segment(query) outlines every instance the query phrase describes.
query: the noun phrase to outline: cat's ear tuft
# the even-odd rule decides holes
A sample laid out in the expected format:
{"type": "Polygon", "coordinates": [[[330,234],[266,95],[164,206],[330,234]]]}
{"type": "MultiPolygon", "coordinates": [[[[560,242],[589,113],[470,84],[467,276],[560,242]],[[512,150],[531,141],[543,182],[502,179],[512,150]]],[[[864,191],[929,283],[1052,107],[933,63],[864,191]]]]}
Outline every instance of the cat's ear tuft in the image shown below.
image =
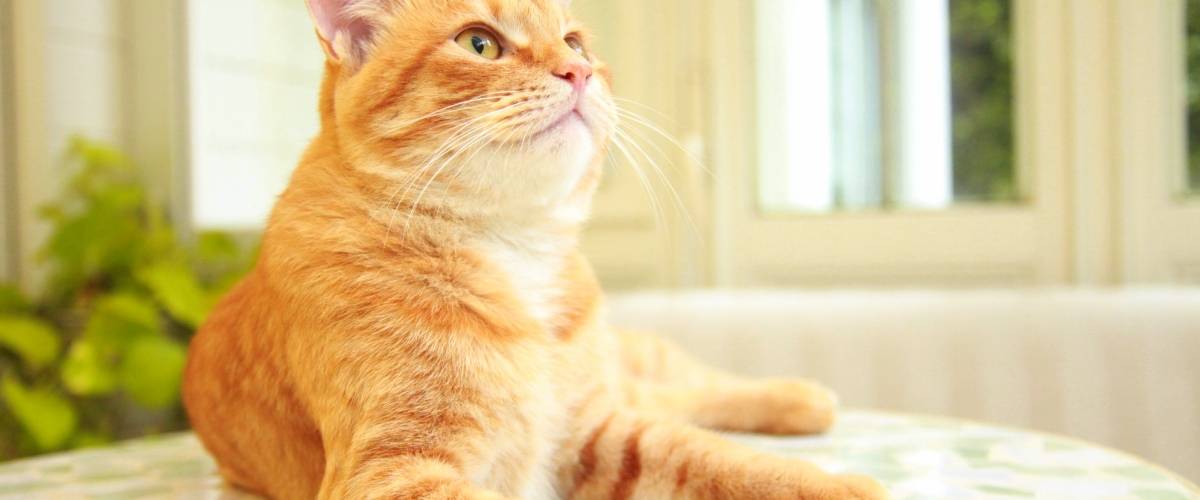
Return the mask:
{"type": "Polygon", "coordinates": [[[330,59],[344,65],[356,66],[362,63],[369,50],[380,21],[377,17],[381,0],[306,0],[307,5],[322,47],[330,59]]]}

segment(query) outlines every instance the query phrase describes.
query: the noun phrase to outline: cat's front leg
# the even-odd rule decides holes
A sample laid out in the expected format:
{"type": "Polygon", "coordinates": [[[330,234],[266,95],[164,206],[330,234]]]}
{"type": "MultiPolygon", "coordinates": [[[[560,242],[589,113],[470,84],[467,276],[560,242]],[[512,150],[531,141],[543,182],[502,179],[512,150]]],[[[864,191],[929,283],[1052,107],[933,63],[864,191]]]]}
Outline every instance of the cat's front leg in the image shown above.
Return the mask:
{"type": "Polygon", "coordinates": [[[816,382],[802,379],[750,379],[736,376],[704,365],[661,337],[643,333],[619,330],[615,332],[620,347],[621,363],[626,380],[626,399],[643,410],[681,418],[700,426],[716,430],[791,435],[820,433],[828,430],[835,420],[838,403],[836,394],[816,382]]]}
{"type": "Polygon", "coordinates": [[[818,383],[801,379],[743,379],[730,377],[713,383],[692,386],[630,380],[626,388],[628,400],[640,410],[680,418],[699,426],[720,431],[745,432],[780,435],[805,435],[826,432],[835,421],[838,404],[836,394],[818,383]]]}
{"type": "Polygon", "coordinates": [[[627,411],[616,411],[574,438],[562,453],[564,466],[558,471],[562,498],[582,500],[592,499],[673,498],[689,499],[836,500],[873,500],[888,498],[887,492],[874,480],[861,476],[828,474],[805,462],[760,453],[731,442],[713,433],[665,418],[650,417],[627,411]]]}

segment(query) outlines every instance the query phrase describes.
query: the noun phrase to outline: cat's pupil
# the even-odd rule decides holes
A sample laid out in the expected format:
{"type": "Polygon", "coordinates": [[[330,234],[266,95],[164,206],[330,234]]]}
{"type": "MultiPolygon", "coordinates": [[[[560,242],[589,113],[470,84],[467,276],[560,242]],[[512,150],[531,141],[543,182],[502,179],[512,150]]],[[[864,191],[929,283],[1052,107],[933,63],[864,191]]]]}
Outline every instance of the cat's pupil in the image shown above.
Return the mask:
{"type": "Polygon", "coordinates": [[[478,36],[473,36],[471,41],[473,46],[477,53],[483,54],[488,44],[485,40],[478,36]]]}

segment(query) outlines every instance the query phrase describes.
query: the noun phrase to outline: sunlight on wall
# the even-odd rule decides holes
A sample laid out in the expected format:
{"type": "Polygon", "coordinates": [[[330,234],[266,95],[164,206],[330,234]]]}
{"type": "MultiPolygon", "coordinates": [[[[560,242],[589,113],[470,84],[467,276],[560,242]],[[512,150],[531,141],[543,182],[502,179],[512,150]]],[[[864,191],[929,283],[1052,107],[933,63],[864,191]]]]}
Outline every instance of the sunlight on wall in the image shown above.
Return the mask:
{"type": "Polygon", "coordinates": [[[833,112],[831,105],[833,101],[831,12],[829,2],[798,2],[791,0],[762,0],[757,3],[758,34],[758,60],[767,63],[758,65],[760,166],[763,170],[759,178],[762,205],[769,209],[825,210],[834,206],[833,112]]]}
{"type": "Polygon", "coordinates": [[[833,2],[798,2],[783,0],[759,0],[756,5],[759,172],[759,205],[768,212],[808,211],[812,212],[890,206],[910,208],[945,208],[954,201],[951,153],[951,116],[949,4],[947,0],[879,3],[860,0],[833,2]]]}
{"type": "Polygon", "coordinates": [[[324,60],[315,40],[304,2],[280,0],[206,0],[188,2],[190,35],[192,194],[193,223],[196,227],[254,231],[264,224],[277,195],[284,189],[301,152],[318,129],[317,94],[324,60]]]}
{"type": "Polygon", "coordinates": [[[953,173],[951,167],[951,116],[949,20],[949,8],[947,0],[897,3],[894,7],[897,11],[894,58],[902,63],[896,65],[898,72],[896,86],[898,108],[895,118],[900,123],[894,128],[899,139],[895,141],[897,166],[894,170],[899,178],[895,200],[901,206],[917,208],[944,208],[952,202],[953,173]]]}

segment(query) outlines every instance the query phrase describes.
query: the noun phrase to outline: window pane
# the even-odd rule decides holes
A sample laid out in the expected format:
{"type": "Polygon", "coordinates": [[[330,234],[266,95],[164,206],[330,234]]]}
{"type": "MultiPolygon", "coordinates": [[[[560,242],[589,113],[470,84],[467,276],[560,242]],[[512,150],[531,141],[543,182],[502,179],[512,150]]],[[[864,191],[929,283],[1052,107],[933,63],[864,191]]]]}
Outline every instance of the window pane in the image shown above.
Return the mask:
{"type": "Polygon", "coordinates": [[[1186,50],[1188,77],[1188,106],[1187,110],[1189,150],[1188,175],[1188,185],[1192,191],[1200,191],[1200,0],[1187,0],[1187,41],[1186,50]]]}
{"type": "Polygon", "coordinates": [[[1015,187],[1011,35],[1011,0],[930,0],[926,1],[834,0],[821,1],[757,0],[760,204],[767,211],[819,211],[866,208],[943,208],[958,202],[997,202],[1017,199],[1015,187]]]}

